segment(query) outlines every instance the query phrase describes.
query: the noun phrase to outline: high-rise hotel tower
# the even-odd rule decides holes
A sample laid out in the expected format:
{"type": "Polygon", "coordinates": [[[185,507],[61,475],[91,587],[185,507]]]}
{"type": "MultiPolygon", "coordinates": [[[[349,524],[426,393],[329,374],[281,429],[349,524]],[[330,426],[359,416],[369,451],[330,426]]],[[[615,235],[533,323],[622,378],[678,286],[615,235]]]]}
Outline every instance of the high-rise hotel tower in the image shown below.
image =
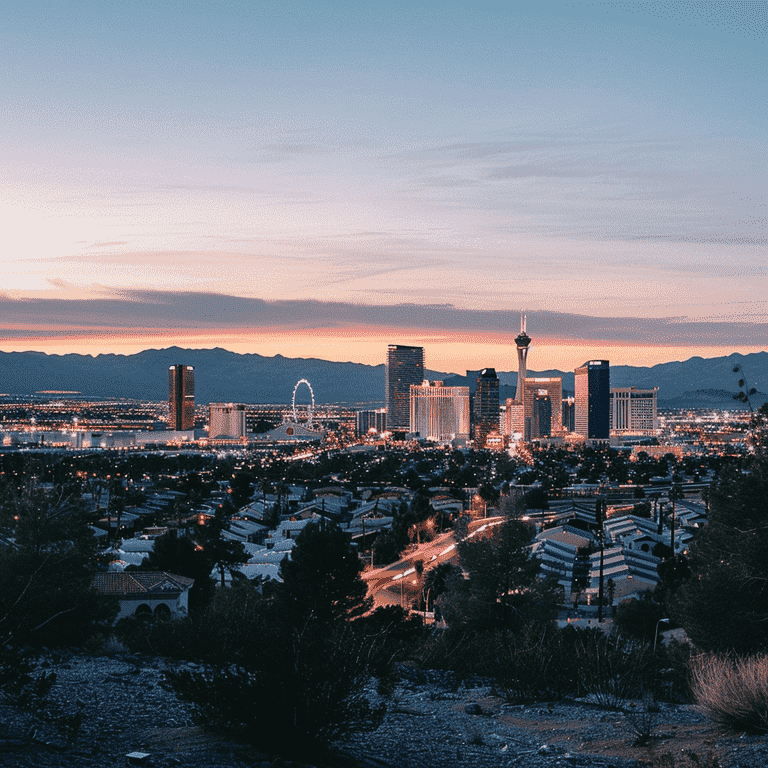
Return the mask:
{"type": "Polygon", "coordinates": [[[609,362],[605,360],[590,360],[575,370],[575,433],[579,434],[590,440],[609,440],[610,404],[610,373],[609,362]]]}
{"type": "Polygon", "coordinates": [[[421,385],[424,379],[424,347],[418,347],[398,345],[389,345],[387,356],[385,376],[385,397],[387,413],[386,420],[388,431],[402,430],[408,431],[410,427],[410,385],[421,385]]]}
{"type": "Polygon", "coordinates": [[[213,439],[242,438],[246,436],[246,406],[242,404],[224,403],[209,403],[209,438],[213,439]]]}
{"type": "Polygon", "coordinates": [[[171,365],[169,369],[169,416],[168,425],[170,430],[179,431],[186,431],[194,429],[195,404],[194,399],[194,367],[187,365],[171,365]]]}
{"type": "Polygon", "coordinates": [[[475,446],[484,449],[489,432],[499,432],[499,380],[494,368],[484,368],[477,375],[473,406],[475,446]]]}
{"type": "Polygon", "coordinates": [[[425,439],[437,442],[448,442],[456,439],[467,440],[470,435],[469,388],[464,386],[444,386],[442,381],[425,381],[421,384],[410,386],[410,431],[425,439]]]}

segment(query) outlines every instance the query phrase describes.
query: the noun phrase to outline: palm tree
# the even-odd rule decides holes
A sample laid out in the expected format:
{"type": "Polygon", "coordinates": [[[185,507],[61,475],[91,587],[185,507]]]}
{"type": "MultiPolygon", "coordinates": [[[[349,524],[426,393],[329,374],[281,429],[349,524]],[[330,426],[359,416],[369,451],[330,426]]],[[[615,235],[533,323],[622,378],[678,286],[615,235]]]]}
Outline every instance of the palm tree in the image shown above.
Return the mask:
{"type": "Polygon", "coordinates": [[[434,601],[447,590],[450,577],[456,572],[456,567],[452,564],[448,562],[443,562],[428,571],[424,579],[423,594],[425,597],[426,610],[430,611],[430,603],[434,606],[434,601]]]}

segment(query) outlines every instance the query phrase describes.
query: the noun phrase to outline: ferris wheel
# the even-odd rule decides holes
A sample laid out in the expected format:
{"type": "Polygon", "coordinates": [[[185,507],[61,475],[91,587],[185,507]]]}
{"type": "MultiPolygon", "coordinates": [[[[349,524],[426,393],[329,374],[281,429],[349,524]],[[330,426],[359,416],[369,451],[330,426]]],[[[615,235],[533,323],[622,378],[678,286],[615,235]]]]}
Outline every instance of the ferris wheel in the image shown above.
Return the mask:
{"type": "Polygon", "coordinates": [[[307,415],[306,426],[309,427],[312,425],[313,414],[315,405],[314,393],[311,385],[309,381],[305,379],[301,379],[296,384],[293,391],[292,402],[292,414],[294,423],[298,423],[299,416],[296,404],[296,393],[301,384],[305,384],[309,390],[311,402],[307,407],[307,415]]]}

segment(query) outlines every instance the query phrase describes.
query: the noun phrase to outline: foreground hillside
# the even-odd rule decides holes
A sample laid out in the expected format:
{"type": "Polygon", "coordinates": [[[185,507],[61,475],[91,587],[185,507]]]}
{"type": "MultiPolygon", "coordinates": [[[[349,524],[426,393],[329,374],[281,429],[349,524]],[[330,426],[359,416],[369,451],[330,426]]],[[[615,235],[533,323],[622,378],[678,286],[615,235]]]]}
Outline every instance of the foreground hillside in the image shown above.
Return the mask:
{"type": "MultiPolygon", "coordinates": [[[[562,768],[569,766],[629,768],[644,765],[671,768],[697,765],[686,754],[695,754],[704,768],[752,768],[768,762],[768,737],[727,736],[718,732],[710,719],[694,706],[662,706],[652,725],[655,738],[648,746],[632,746],[637,736],[631,721],[621,714],[578,703],[539,704],[531,707],[507,704],[488,687],[450,687],[444,675],[414,672],[411,680],[403,680],[392,695],[383,724],[373,733],[357,734],[336,745],[337,752],[314,761],[316,765],[373,768],[507,768],[562,768]]],[[[95,658],[67,654],[42,664],[59,677],[52,694],[53,706],[83,714],[80,729],[56,730],[6,707],[0,707],[0,764],[5,768],[76,768],[126,765],[128,752],[149,753],[146,764],[154,767],[231,768],[286,766],[284,761],[259,752],[251,746],[209,732],[192,723],[190,707],[162,687],[163,662],[148,657],[119,655],[95,658]]]]}

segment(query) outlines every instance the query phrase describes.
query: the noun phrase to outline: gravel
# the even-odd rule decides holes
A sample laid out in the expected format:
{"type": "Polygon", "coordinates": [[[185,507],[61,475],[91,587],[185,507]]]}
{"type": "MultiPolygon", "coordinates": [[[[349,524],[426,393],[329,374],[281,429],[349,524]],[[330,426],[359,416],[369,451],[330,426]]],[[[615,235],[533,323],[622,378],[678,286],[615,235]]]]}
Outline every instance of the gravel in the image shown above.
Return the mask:
{"type": "MultiPolygon", "coordinates": [[[[768,738],[720,734],[705,714],[694,706],[665,706],[653,718],[653,741],[647,746],[632,746],[637,736],[631,721],[640,717],[600,709],[585,702],[556,702],[527,707],[507,704],[487,685],[457,687],[436,673],[418,681],[403,681],[388,701],[388,711],[381,726],[372,733],[355,733],[336,745],[339,765],[355,762],[364,768],[588,768],[640,768],[667,753],[675,759],[664,768],[687,768],[694,765],[684,754],[691,749],[703,761],[711,752],[720,768],[744,768],[768,765],[768,738]]],[[[75,738],[68,741],[66,732],[7,706],[0,706],[0,765],[4,768],[80,768],[130,765],[127,755],[133,751],[150,755],[143,764],[155,768],[186,766],[194,768],[267,768],[291,765],[248,746],[194,725],[191,707],[161,686],[164,661],[140,656],[96,657],[68,654],[44,660],[42,667],[58,675],[50,696],[53,713],[82,713],[82,723],[75,738]]],[[[323,767],[334,768],[334,760],[326,758],[323,767]]]]}

